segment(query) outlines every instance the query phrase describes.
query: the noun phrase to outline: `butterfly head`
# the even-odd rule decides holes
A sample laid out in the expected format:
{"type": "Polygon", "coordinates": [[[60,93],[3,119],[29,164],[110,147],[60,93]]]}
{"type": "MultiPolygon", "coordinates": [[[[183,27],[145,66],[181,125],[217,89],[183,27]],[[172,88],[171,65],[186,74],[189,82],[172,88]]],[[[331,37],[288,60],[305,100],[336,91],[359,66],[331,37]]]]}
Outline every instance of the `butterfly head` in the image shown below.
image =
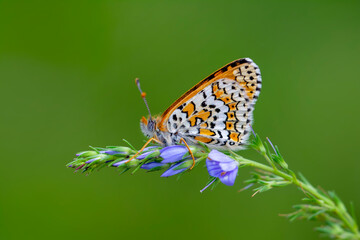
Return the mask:
{"type": "Polygon", "coordinates": [[[141,90],[140,86],[140,82],[138,78],[135,81],[141,94],[142,99],[143,99],[146,106],[148,110],[149,116],[148,118],[142,117],[140,124],[141,129],[145,136],[149,137],[150,138],[152,137],[159,140],[160,137],[161,139],[161,136],[159,136],[159,132],[157,128],[157,122],[160,120],[157,118],[153,118],[150,111],[148,104],[146,100],[146,93],[141,90]]]}
{"type": "Polygon", "coordinates": [[[144,117],[141,118],[140,125],[141,129],[145,136],[151,138],[151,137],[155,137],[156,139],[156,120],[149,116],[147,119],[144,117]]]}

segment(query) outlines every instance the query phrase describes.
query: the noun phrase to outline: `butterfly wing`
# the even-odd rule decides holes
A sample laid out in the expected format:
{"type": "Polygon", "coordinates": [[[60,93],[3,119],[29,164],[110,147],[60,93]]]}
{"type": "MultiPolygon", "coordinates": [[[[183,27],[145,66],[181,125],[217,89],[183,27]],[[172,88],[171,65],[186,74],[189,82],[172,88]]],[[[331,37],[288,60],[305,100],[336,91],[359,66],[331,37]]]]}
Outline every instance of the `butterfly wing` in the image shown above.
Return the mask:
{"type": "Polygon", "coordinates": [[[256,64],[249,58],[237,60],[228,64],[205,79],[187,92],[181,97],[165,111],[158,126],[160,130],[168,132],[193,143],[202,142],[214,148],[229,148],[235,150],[242,149],[249,136],[250,125],[252,121],[252,114],[255,102],[259,95],[261,87],[261,78],[260,71],[256,64]]]}

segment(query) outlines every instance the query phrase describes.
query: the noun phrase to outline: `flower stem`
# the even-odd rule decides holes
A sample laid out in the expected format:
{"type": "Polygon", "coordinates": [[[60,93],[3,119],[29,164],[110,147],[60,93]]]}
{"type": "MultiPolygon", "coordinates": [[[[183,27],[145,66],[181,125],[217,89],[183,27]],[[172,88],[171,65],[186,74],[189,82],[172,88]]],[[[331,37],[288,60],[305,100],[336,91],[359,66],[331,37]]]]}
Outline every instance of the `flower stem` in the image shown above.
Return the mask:
{"type": "MultiPolygon", "coordinates": [[[[298,180],[295,174],[291,175],[280,170],[276,168],[274,164],[271,164],[271,167],[255,161],[248,159],[242,157],[238,155],[234,155],[233,158],[241,164],[256,168],[274,174],[295,185],[302,189],[304,193],[312,195],[315,199],[318,205],[326,208],[330,212],[337,216],[349,230],[353,233],[354,239],[360,239],[360,233],[356,222],[348,212],[345,207],[335,203],[335,201],[325,195],[322,194],[315,188],[310,184],[303,181],[298,180]]],[[[270,164],[271,161],[266,154],[262,154],[270,164]]]]}

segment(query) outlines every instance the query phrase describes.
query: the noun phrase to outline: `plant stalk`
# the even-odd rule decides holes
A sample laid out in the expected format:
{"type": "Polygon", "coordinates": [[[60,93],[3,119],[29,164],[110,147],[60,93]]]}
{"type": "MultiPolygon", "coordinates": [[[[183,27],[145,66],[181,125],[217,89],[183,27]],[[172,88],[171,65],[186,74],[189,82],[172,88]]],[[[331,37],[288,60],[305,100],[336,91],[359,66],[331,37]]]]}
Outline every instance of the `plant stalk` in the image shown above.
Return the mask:
{"type": "MultiPolygon", "coordinates": [[[[305,194],[311,194],[316,200],[319,205],[325,207],[331,211],[341,219],[348,229],[352,231],[355,237],[360,240],[360,233],[358,227],[356,223],[349,213],[345,209],[341,208],[331,199],[319,193],[319,191],[312,186],[301,181],[297,179],[295,175],[290,175],[276,168],[272,163],[272,167],[263,164],[249,159],[244,158],[238,155],[234,155],[234,159],[242,164],[266,171],[276,175],[297,186],[304,191],[305,194]]],[[[262,155],[266,158],[269,157],[266,155],[262,155]]],[[[271,162],[270,159],[265,159],[269,162],[271,162]]]]}

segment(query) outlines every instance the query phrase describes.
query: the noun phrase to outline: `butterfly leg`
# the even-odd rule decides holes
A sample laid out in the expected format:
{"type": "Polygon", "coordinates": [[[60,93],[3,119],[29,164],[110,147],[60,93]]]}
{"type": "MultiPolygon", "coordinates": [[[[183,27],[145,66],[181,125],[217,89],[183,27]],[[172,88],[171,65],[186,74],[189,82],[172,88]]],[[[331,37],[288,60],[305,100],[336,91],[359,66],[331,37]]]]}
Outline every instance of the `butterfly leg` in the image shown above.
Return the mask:
{"type": "Polygon", "coordinates": [[[150,138],[139,151],[128,160],[124,163],[127,163],[134,159],[135,158],[149,145],[152,141],[162,144],[160,141],[154,138],[150,138]]]}
{"type": "Polygon", "coordinates": [[[195,165],[195,159],[193,154],[189,146],[183,137],[182,139],[181,137],[180,142],[180,143],[183,142],[187,148],[192,158],[193,162],[192,166],[190,167],[190,171],[195,165]]]}

